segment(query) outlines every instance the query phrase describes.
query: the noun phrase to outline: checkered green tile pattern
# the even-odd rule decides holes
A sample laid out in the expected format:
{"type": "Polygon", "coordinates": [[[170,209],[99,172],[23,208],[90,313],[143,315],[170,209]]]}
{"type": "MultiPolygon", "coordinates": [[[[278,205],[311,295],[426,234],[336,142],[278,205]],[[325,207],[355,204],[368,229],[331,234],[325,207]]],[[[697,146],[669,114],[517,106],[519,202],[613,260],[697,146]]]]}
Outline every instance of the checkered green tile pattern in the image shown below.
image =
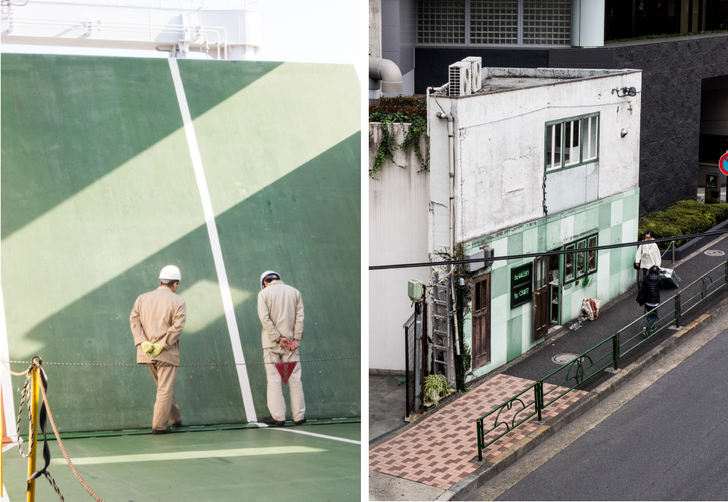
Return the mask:
{"type": "MultiPolygon", "coordinates": [[[[594,234],[598,234],[598,245],[607,245],[637,240],[637,230],[639,214],[639,189],[635,189],[591,203],[472,240],[465,243],[465,254],[488,244],[495,249],[495,256],[551,251],[594,234]]],[[[514,309],[510,309],[510,270],[528,261],[524,259],[504,261],[496,261],[491,268],[491,341],[492,353],[491,362],[475,370],[474,375],[478,377],[514,359],[537,344],[532,339],[532,303],[514,309]]],[[[635,250],[630,247],[599,251],[597,258],[597,273],[590,276],[591,280],[587,286],[572,283],[561,286],[560,315],[563,323],[579,316],[583,298],[597,298],[604,303],[623,293],[631,286],[633,279],[632,266],[635,250]]],[[[465,342],[470,345],[472,333],[470,319],[466,319],[464,332],[465,342]]]]}

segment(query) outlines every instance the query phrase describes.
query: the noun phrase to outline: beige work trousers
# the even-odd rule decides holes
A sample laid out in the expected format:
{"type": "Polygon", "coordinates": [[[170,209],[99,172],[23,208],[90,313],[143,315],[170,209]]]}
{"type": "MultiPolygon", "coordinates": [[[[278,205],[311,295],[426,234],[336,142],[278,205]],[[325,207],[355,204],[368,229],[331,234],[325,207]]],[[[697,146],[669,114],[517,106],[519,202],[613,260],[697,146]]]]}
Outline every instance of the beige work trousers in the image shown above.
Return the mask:
{"type": "MultiPolygon", "coordinates": [[[[281,386],[282,379],[275,365],[269,363],[275,363],[301,361],[298,350],[290,352],[281,347],[264,349],[264,358],[267,376],[267,400],[268,408],[272,418],[281,421],[285,421],[286,411],[286,406],[281,386]]],[[[301,380],[301,366],[299,362],[294,369],[288,381],[290,401],[293,421],[301,421],[305,415],[305,408],[304,395],[301,380]]]]}
{"type": "Polygon", "coordinates": [[[170,423],[177,423],[181,421],[180,409],[175,401],[173,389],[178,368],[165,363],[153,363],[147,365],[154,380],[157,387],[156,401],[154,407],[153,423],[152,426],[154,430],[164,430],[168,428],[170,423]]]}

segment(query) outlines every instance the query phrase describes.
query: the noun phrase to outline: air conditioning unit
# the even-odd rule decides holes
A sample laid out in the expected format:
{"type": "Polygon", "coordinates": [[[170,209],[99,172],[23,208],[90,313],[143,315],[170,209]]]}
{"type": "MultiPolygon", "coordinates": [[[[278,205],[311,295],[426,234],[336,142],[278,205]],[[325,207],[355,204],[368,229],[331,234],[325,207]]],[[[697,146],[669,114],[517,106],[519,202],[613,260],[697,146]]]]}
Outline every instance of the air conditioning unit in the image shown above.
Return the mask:
{"type": "Polygon", "coordinates": [[[494,248],[487,246],[483,248],[466,255],[466,259],[483,259],[483,262],[473,262],[467,264],[467,268],[468,272],[472,273],[477,271],[483,268],[487,268],[491,266],[494,260],[489,260],[486,258],[492,258],[494,255],[494,248]]]}
{"type": "Polygon", "coordinates": [[[471,89],[473,93],[478,91],[481,89],[482,77],[482,58],[474,56],[475,57],[468,57],[462,60],[464,62],[469,62],[471,65],[471,89]]]}
{"type": "Polygon", "coordinates": [[[470,95],[472,93],[471,70],[472,64],[469,62],[458,62],[449,66],[449,77],[448,96],[454,97],[470,95]]]}

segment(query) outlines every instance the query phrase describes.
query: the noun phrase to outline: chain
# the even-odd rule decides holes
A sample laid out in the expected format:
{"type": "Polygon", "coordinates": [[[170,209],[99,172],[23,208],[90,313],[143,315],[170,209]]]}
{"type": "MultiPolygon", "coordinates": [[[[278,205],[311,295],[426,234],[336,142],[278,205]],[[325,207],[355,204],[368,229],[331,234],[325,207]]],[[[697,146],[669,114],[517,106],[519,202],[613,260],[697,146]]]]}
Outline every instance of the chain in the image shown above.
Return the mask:
{"type": "MultiPolygon", "coordinates": [[[[51,362],[43,361],[43,365],[81,366],[125,367],[143,367],[149,363],[126,364],[102,363],[77,363],[51,362]]],[[[220,363],[198,364],[183,364],[177,366],[179,367],[206,367],[229,366],[254,365],[277,364],[273,362],[246,362],[244,363],[220,363]]],[[[357,359],[362,356],[347,356],[349,357],[325,358],[304,360],[296,361],[301,363],[306,362],[314,362],[338,360],[357,359]]],[[[17,364],[26,364],[26,361],[14,361],[12,360],[8,363],[17,364]]]]}

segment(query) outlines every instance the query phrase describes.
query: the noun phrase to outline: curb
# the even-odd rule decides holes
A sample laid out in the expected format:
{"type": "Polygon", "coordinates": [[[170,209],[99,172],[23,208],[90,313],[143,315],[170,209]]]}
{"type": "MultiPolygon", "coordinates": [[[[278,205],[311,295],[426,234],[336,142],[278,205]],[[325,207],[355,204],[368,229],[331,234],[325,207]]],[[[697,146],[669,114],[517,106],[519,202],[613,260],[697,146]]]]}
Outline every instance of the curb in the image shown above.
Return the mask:
{"type": "Polygon", "coordinates": [[[715,319],[728,312],[728,298],[721,301],[711,313],[706,313],[674,334],[634,362],[621,369],[612,377],[575,403],[564,412],[555,417],[542,421],[539,428],[490,461],[486,462],[475,471],[442,493],[436,500],[461,500],[512,465],[518,460],[544,442],[557,432],[596,405],[650,366],[701,330],[715,319]]]}
{"type": "MultiPolygon", "coordinates": [[[[707,237],[701,237],[695,238],[675,249],[675,260],[679,261],[686,257],[695,251],[712,242],[717,236],[709,236],[707,237]]],[[[728,226],[728,219],[722,222],[709,229],[708,232],[726,229],[728,226]]]]}

